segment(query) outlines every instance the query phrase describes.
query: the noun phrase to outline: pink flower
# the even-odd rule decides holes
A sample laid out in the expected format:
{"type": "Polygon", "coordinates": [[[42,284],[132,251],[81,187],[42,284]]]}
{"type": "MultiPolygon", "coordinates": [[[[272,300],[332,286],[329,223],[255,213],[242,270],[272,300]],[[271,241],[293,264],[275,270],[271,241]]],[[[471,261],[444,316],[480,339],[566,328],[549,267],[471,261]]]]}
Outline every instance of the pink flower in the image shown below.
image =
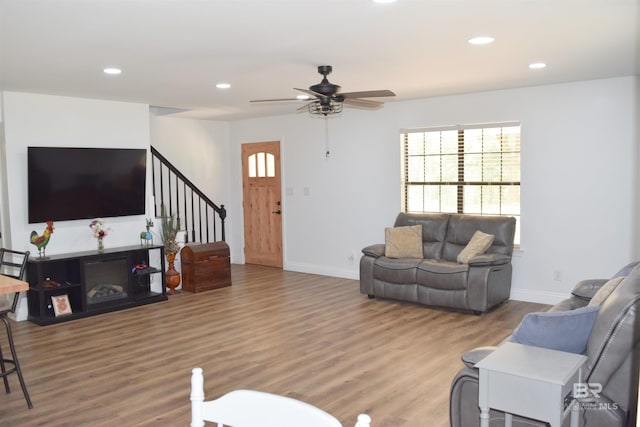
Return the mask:
{"type": "Polygon", "coordinates": [[[96,219],[92,220],[89,226],[93,232],[94,237],[98,238],[102,238],[107,236],[107,234],[108,228],[105,228],[104,224],[104,220],[101,218],[96,219]]]}

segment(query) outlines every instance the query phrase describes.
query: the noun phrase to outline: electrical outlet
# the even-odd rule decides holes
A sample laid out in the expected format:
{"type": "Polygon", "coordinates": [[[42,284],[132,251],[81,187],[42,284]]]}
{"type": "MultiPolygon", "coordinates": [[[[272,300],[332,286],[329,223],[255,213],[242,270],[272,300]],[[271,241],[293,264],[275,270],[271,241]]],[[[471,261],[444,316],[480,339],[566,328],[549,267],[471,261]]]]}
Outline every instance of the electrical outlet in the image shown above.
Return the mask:
{"type": "Polygon", "coordinates": [[[556,281],[561,281],[561,271],[559,270],[554,270],[553,273],[553,280],[556,281]]]}

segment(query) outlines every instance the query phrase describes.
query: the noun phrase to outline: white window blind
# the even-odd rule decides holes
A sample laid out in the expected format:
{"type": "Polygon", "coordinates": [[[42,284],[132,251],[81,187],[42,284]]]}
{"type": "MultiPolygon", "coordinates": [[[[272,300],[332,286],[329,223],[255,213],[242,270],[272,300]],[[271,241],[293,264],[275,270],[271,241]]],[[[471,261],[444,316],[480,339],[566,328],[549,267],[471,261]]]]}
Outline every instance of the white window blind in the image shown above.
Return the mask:
{"type": "Polygon", "coordinates": [[[402,157],[402,211],[407,212],[427,212],[460,213],[482,215],[501,215],[517,217],[516,244],[519,244],[520,226],[520,125],[516,123],[495,124],[401,131],[402,157]]]}

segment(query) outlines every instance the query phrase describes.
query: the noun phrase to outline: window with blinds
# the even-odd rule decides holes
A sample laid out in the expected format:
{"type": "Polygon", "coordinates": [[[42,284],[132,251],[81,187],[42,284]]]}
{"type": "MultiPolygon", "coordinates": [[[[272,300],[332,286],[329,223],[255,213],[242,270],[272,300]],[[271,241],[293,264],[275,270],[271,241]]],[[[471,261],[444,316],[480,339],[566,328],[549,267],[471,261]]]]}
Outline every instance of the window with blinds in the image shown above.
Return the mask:
{"type": "Polygon", "coordinates": [[[516,244],[520,243],[520,123],[507,123],[476,126],[463,126],[403,131],[401,135],[402,155],[402,211],[407,212],[433,212],[515,216],[517,221],[516,244]]]}

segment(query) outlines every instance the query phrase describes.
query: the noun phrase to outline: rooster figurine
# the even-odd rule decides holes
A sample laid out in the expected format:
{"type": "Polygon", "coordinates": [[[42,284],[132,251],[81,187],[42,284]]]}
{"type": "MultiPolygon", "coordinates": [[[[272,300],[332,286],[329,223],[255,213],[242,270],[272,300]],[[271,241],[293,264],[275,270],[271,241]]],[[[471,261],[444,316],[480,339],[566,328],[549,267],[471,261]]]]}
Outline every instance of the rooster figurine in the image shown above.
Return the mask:
{"type": "Polygon", "coordinates": [[[47,226],[41,236],[36,233],[36,231],[32,231],[30,238],[31,243],[37,247],[40,258],[45,256],[45,249],[49,241],[54,229],[53,221],[46,221],[47,226]]]}

